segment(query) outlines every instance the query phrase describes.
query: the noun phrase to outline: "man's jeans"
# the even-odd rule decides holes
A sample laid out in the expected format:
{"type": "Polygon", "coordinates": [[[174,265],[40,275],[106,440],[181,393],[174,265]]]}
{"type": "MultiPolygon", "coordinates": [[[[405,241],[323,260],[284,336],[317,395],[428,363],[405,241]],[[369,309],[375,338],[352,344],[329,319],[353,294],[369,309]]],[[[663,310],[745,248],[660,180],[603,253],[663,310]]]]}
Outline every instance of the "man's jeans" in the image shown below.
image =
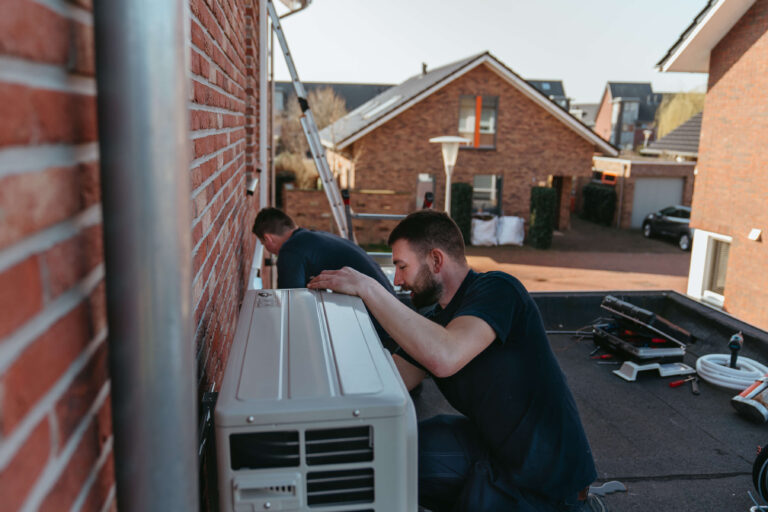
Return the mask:
{"type": "Polygon", "coordinates": [[[584,510],[585,504],[575,498],[559,504],[550,503],[542,498],[509,486],[494,472],[487,449],[480,444],[478,431],[466,417],[442,415],[434,417],[420,423],[418,428],[419,458],[419,504],[434,512],[461,512],[508,511],[517,512],[540,511],[574,512],[584,510]]]}

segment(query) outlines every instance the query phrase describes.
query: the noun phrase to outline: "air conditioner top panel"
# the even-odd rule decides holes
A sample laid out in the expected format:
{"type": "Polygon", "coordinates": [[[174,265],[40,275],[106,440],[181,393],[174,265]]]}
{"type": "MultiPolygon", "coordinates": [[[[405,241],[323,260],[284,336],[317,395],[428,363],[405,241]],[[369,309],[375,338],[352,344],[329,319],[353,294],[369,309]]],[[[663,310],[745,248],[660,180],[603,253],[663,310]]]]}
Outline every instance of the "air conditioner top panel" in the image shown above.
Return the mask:
{"type": "Polygon", "coordinates": [[[382,347],[361,299],[347,295],[298,289],[285,290],[250,290],[246,294],[216,407],[216,423],[222,426],[328,421],[401,415],[405,407],[410,407],[410,400],[389,356],[382,347]]]}

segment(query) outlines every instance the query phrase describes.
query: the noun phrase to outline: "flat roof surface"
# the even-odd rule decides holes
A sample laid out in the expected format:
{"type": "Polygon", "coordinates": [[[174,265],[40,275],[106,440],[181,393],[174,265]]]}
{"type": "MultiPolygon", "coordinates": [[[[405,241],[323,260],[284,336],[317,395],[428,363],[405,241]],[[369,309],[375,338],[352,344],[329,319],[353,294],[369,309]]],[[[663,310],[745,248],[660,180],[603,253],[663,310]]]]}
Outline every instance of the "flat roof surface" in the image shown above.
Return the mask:
{"type": "MultiPolygon", "coordinates": [[[[610,511],[748,511],[753,504],[746,491],[760,499],[753,485],[751,473],[757,447],[768,443],[767,426],[754,424],[738,415],[730,404],[731,397],[738,393],[700,381],[700,395],[692,395],[690,383],[674,389],[667,384],[676,377],[661,379],[657,373],[641,374],[636,382],[627,382],[611,373],[621,365],[601,365],[588,357],[594,348],[592,339],[579,339],[570,335],[550,334],[550,341],[575,397],[595,457],[599,483],[617,479],[627,486],[629,492],[612,494],[604,497],[610,511]]],[[[691,331],[701,339],[689,346],[684,361],[693,367],[698,356],[711,353],[726,353],[729,336],[744,325],[724,315],[720,318],[703,306],[688,306],[678,293],[673,297],[657,292],[644,299],[641,293],[621,295],[625,300],[655,312],[691,331]]],[[[533,294],[540,306],[548,330],[574,330],[601,316],[609,316],[598,307],[604,293],[592,293],[579,298],[578,294],[559,294],[566,299],[559,300],[555,294],[533,294]],[[546,296],[546,304],[538,296],[546,296]]],[[[414,402],[420,420],[434,415],[455,413],[442,397],[430,379],[414,402]]],[[[768,359],[768,348],[762,331],[745,331],[745,345],[740,354],[765,363],[768,359]]]]}

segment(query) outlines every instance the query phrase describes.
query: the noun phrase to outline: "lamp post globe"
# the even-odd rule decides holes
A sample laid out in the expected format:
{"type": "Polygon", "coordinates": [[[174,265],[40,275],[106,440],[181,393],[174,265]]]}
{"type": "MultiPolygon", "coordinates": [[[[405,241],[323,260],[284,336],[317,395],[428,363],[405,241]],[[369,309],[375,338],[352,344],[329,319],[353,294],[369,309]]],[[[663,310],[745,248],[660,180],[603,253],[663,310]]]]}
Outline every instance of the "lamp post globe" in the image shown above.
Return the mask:
{"type": "Polygon", "coordinates": [[[441,144],[442,154],[446,178],[445,205],[445,211],[450,217],[451,201],[451,180],[454,166],[457,160],[460,144],[469,144],[470,140],[462,137],[454,136],[442,136],[429,139],[429,143],[437,143],[441,144]]]}

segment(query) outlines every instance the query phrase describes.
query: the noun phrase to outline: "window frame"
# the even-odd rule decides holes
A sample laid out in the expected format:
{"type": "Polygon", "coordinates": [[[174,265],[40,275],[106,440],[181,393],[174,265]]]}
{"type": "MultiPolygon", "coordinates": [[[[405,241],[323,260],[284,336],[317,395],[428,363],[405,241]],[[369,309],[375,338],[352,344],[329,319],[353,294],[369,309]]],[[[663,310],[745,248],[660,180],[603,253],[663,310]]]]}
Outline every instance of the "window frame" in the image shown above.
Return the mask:
{"type": "Polygon", "coordinates": [[[472,214],[490,214],[501,215],[502,198],[503,188],[503,173],[477,173],[472,175],[472,184],[473,188],[472,199],[472,214]],[[492,198],[495,198],[496,207],[490,208],[480,208],[476,209],[475,205],[476,203],[475,194],[478,190],[485,192],[490,192],[492,198]],[[479,176],[490,176],[492,179],[492,188],[479,188],[475,187],[475,179],[479,176]]]}
{"type": "Polygon", "coordinates": [[[716,260],[716,247],[718,243],[728,245],[728,257],[730,260],[730,249],[732,245],[732,237],[720,236],[710,234],[707,239],[706,255],[704,273],[702,283],[702,300],[719,308],[723,307],[725,298],[724,295],[727,276],[727,261],[725,266],[723,282],[723,294],[718,293],[710,288],[714,275],[714,267],[716,260]]]}
{"type": "Polygon", "coordinates": [[[460,94],[458,104],[458,129],[459,134],[468,132],[461,132],[462,110],[462,100],[465,98],[472,98],[475,103],[474,117],[475,121],[470,144],[460,146],[461,150],[471,149],[480,150],[495,150],[497,146],[498,125],[499,105],[499,96],[477,94],[473,95],[469,94],[460,94]],[[494,126],[493,131],[493,140],[492,145],[479,145],[480,135],[485,133],[487,136],[488,132],[482,132],[480,126],[482,122],[482,113],[484,100],[491,100],[495,101],[493,122],[494,126]],[[478,99],[480,100],[479,106],[478,99]]]}

